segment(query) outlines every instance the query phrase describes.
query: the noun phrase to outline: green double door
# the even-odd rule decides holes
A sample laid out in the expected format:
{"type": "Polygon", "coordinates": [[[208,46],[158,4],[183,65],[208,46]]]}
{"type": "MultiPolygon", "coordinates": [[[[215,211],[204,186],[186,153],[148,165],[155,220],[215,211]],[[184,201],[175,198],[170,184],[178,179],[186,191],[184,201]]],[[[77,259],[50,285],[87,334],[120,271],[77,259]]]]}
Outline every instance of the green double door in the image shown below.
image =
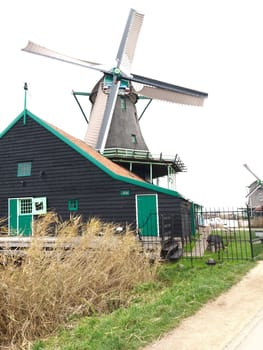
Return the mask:
{"type": "Polygon", "coordinates": [[[159,234],[158,208],[158,198],[156,194],[150,195],[136,195],[136,210],[137,224],[137,228],[141,236],[158,236],[159,234]]]}

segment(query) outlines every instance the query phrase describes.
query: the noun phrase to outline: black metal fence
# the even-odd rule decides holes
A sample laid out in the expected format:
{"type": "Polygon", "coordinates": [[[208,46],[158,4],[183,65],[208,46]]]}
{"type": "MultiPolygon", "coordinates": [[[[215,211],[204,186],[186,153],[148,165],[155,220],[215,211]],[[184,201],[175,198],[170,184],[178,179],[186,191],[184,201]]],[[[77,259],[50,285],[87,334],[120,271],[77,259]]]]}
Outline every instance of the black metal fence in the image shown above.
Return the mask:
{"type": "Polygon", "coordinates": [[[263,259],[263,212],[254,211],[249,208],[242,208],[227,210],[223,209],[213,210],[209,209],[193,208],[195,209],[171,215],[160,215],[159,220],[159,234],[156,236],[140,236],[143,247],[152,254],[159,254],[162,259],[176,261],[179,259],[204,259],[209,263],[213,264],[217,261],[230,260],[238,260],[263,259]]]}

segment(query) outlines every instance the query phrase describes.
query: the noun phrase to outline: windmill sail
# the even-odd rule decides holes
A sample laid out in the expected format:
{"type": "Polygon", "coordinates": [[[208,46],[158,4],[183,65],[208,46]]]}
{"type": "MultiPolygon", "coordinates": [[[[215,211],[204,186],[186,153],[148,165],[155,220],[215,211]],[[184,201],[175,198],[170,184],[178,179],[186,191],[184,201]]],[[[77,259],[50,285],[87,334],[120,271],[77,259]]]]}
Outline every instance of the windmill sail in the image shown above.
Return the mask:
{"type": "Polygon", "coordinates": [[[128,69],[128,73],[130,73],[131,68],[133,61],[135,51],[139,35],[143,21],[144,15],[135,11],[134,9],[131,9],[125,28],[123,34],[120,44],[116,58],[117,66],[121,66],[121,68],[125,67],[128,69]]]}
{"type": "Polygon", "coordinates": [[[93,105],[90,119],[89,126],[85,135],[85,140],[89,145],[94,147],[96,149],[98,137],[100,132],[105,108],[106,108],[107,99],[107,95],[104,93],[102,89],[98,89],[97,95],[97,99],[101,102],[93,105]]]}
{"type": "Polygon", "coordinates": [[[189,105],[198,106],[202,106],[204,102],[205,98],[207,98],[209,94],[199,91],[190,89],[175,85],[145,77],[133,74],[131,80],[132,81],[139,84],[140,88],[136,89],[136,92],[141,95],[154,99],[157,99],[170,102],[189,105]]]}
{"type": "Polygon", "coordinates": [[[244,164],[244,166],[257,180],[261,183],[262,182],[260,178],[253,172],[247,164],[244,164]]]}
{"type": "Polygon", "coordinates": [[[204,102],[204,97],[194,96],[183,93],[180,93],[163,89],[156,87],[154,87],[144,86],[141,90],[137,91],[140,95],[148,97],[152,99],[154,99],[166,101],[180,104],[196,106],[203,106],[204,102]]]}
{"type": "Polygon", "coordinates": [[[68,63],[80,66],[87,68],[98,70],[103,72],[105,71],[100,69],[97,67],[102,66],[102,64],[84,60],[65,55],[56,51],[51,50],[43,46],[41,46],[31,41],[28,41],[27,46],[21,50],[23,51],[34,54],[57,60],[68,63]]]}

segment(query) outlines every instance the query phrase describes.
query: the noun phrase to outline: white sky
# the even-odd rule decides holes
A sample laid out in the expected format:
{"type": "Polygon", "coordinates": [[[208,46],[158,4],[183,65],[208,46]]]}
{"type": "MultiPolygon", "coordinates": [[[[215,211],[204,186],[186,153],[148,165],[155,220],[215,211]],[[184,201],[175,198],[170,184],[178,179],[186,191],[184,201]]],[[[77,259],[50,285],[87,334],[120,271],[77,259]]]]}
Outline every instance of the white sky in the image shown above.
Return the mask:
{"type": "MultiPolygon", "coordinates": [[[[153,101],[141,123],[142,132],[151,151],[171,155],[178,154],[189,170],[177,176],[177,190],[192,200],[211,208],[245,206],[247,187],[256,179],[242,166],[246,162],[258,176],[263,178],[262,145],[262,123],[263,107],[262,103],[263,59],[262,40],[263,26],[261,0],[255,0],[180,0],[134,0],[118,1],[98,0],[94,1],[82,0],[6,0],[0,2],[1,63],[0,68],[0,131],[4,130],[14,118],[22,112],[24,105],[24,81],[29,85],[27,108],[37,116],[80,138],[84,138],[86,123],[71,93],[72,90],[89,92],[101,76],[98,72],[22,52],[21,48],[30,40],[47,47],[75,57],[108,64],[109,69],[113,67],[119,43],[130,8],[134,8],[145,15],[135,55],[132,72],[178,85],[207,92],[209,96],[203,108],[183,106],[162,102],[153,101]]],[[[86,112],[89,113],[89,102],[86,98],[86,112]]]]}

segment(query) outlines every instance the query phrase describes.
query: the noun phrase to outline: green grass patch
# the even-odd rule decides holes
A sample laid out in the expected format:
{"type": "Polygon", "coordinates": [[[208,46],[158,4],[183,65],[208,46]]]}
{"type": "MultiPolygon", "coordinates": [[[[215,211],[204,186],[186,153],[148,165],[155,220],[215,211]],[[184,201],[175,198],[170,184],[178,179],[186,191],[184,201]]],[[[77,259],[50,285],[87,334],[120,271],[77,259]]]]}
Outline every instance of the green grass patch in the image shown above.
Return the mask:
{"type": "MultiPolygon", "coordinates": [[[[210,234],[220,235],[222,238],[224,243],[225,249],[220,251],[219,254],[220,259],[239,260],[249,259],[253,259],[262,260],[263,258],[263,243],[256,237],[254,229],[251,231],[252,247],[251,246],[250,233],[248,229],[237,229],[229,232],[225,232],[221,230],[213,230],[210,234]],[[253,248],[253,254],[251,253],[253,248]]],[[[209,252],[206,253],[209,255],[209,252]]],[[[216,256],[216,254],[213,255],[216,256]]]]}
{"type": "Polygon", "coordinates": [[[134,288],[132,292],[133,302],[126,308],[121,308],[109,314],[86,317],[76,321],[68,323],[68,327],[60,331],[57,335],[46,340],[37,342],[33,347],[34,350],[46,349],[67,350],[135,350],[151,342],[170,330],[179,325],[182,320],[198,311],[207,302],[214,299],[241,279],[248,270],[255,266],[255,262],[251,261],[235,262],[225,262],[212,266],[206,266],[205,260],[195,261],[194,266],[187,260],[183,260],[178,263],[164,264],[160,268],[156,282],[143,283],[134,288]]]}

